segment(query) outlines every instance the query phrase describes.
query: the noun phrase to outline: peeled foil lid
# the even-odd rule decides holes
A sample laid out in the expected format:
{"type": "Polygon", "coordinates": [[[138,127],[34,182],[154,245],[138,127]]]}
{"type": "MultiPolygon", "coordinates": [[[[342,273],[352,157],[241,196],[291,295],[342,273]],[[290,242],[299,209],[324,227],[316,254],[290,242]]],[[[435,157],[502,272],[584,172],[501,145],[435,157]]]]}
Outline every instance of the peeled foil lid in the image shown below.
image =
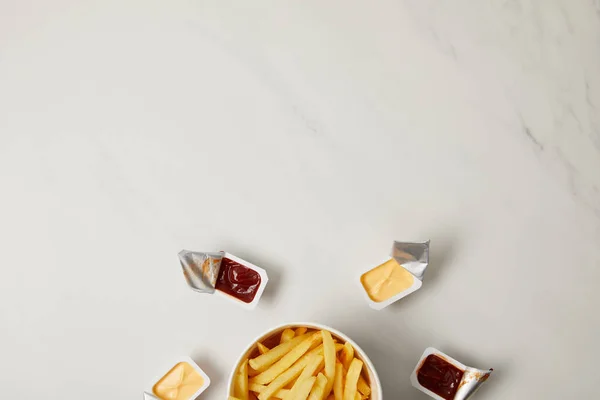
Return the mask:
{"type": "Polygon", "coordinates": [[[194,290],[201,293],[214,293],[222,258],[224,257],[224,252],[218,252],[206,253],[181,250],[178,255],[183,270],[184,276],[189,286],[194,290]]]}
{"type": "Polygon", "coordinates": [[[149,393],[145,392],[143,393],[144,397],[144,400],[160,400],[159,398],[149,393]]]}
{"type": "Polygon", "coordinates": [[[429,263],[429,248],[430,240],[422,243],[400,242],[396,241],[395,240],[392,251],[392,257],[401,265],[418,279],[423,281],[424,273],[429,263]]]}
{"type": "Polygon", "coordinates": [[[454,400],[465,400],[471,397],[489,377],[493,370],[494,369],[484,370],[477,369],[475,368],[467,367],[464,372],[463,377],[459,385],[459,388],[455,395],[454,400]]]}

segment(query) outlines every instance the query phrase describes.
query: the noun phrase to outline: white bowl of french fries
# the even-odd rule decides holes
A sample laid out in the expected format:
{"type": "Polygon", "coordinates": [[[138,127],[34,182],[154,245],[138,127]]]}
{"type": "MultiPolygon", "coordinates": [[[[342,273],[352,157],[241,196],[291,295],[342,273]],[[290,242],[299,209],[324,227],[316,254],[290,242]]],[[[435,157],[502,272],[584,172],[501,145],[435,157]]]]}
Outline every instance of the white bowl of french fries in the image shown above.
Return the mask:
{"type": "Polygon", "coordinates": [[[378,375],[371,361],[362,349],[344,334],[327,326],[315,323],[290,323],[272,329],[259,337],[244,351],[234,367],[229,380],[228,389],[229,400],[269,400],[273,399],[294,400],[382,400],[382,390],[378,375]]]}

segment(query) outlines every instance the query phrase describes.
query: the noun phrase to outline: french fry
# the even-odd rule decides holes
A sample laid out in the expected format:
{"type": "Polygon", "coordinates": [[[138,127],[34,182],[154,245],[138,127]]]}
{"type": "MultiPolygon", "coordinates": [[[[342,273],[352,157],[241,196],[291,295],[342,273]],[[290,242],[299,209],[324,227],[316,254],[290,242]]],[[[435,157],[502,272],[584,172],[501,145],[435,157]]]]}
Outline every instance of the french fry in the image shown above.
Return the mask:
{"type": "Polygon", "coordinates": [[[323,374],[319,373],[317,377],[315,382],[308,397],[308,400],[323,400],[324,396],[325,389],[328,382],[327,378],[323,374]]]}
{"type": "Polygon", "coordinates": [[[260,354],[262,355],[268,352],[270,350],[265,345],[259,342],[258,342],[257,346],[260,354]]]}
{"type": "Polygon", "coordinates": [[[343,366],[341,363],[337,362],[336,364],[334,386],[333,385],[334,396],[335,400],[343,400],[343,392],[344,388],[343,381],[343,366]]]}
{"type": "Polygon", "coordinates": [[[310,393],[317,378],[315,377],[308,377],[301,382],[297,389],[295,393],[291,393],[286,400],[306,400],[310,393]]]}
{"type": "Polygon", "coordinates": [[[282,332],[280,340],[280,343],[284,343],[289,341],[293,338],[295,334],[294,330],[287,328],[282,332]]]}
{"type": "Polygon", "coordinates": [[[322,373],[325,374],[325,367],[324,362],[319,369],[317,371],[316,375],[318,375],[318,373],[322,373]]]}
{"type": "Polygon", "coordinates": [[[324,349],[325,371],[325,375],[327,379],[327,384],[324,393],[324,397],[329,395],[333,387],[335,378],[336,358],[335,344],[331,335],[330,331],[323,330],[321,332],[324,349]]]}
{"type": "MultiPolygon", "coordinates": [[[[324,371],[325,365],[323,355],[324,350],[324,346],[322,344],[319,348],[319,353],[311,356],[311,360],[303,370],[293,387],[300,384],[302,380],[311,376],[317,375],[324,371]]],[[[336,343],[336,352],[342,349],[342,345],[336,343]]]]}
{"type": "Polygon", "coordinates": [[[355,396],[357,393],[357,383],[363,366],[363,362],[355,358],[351,363],[347,373],[344,388],[344,395],[343,400],[355,400],[355,396]]]}
{"type": "Polygon", "coordinates": [[[307,354],[306,354],[291,367],[280,375],[267,386],[268,389],[258,395],[259,400],[268,400],[275,392],[284,387],[295,379],[299,377],[303,370],[308,364],[312,355],[316,354],[323,355],[323,346],[321,345],[312,350],[307,354]]]}
{"type": "Polygon", "coordinates": [[[304,340],[278,361],[266,370],[253,378],[253,383],[264,384],[268,384],[271,382],[290,367],[307,352],[314,344],[318,344],[322,339],[321,334],[313,334],[304,340]]]}
{"type": "Polygon", "coordinates": [[[299,378],[300,379],[304,379],[308,377],[317,375],[317,371],[323,367],[324,363],[324,358],[322,354],[312,354],[309,361],[307,365],[304,369],[299,378]]]}
{"type": "Polygon", "coordinates": [[[309,334],[296,337],[289,341],[281,344],[275,347],[264,354],[260,355],[253,359],[249,360],[249,365],[257,371],[262,372],[282,358],[288,353],[295,347],[308,337],[309,337],[309,334]]]}
{"type": "Polygon", "coordinates": [[[251,377],[258,375],[261,372],[259,372],[255,370],[250,366],[248,366],[248,376],[251,377]]]}
{"type": "MultiPolygon", "coordinates": [[[[261,393],[266,390],[266,386],[254,383],[250,383],[249,386],[249,390],[252,392],[257,393],[261,393]]],[[[272,397],[279,399],[283,399],[288,395],[290,391],[287,389],[281,389],[275,393],[272,397]]]]}
{"type": "Polygon", "coordinates": [[[266,388],[266,386],[255,383],[254,383],[251,381],[249,381],[249,390],[256,393],[260,393],[263,392],[266,388]]]}
{"type": "Polygon", "coordinates": [[[315,375],[317,371],[321,369],[324,364],[324,359],[323,355],[319,354],[312,354],[308,363],[292,387],[291,391],[297,390],[297,388],[303,380],[311,376],[315,375]]]}
{"type": "Polygon", "coordinates": [[[297,327],[295,331],[295,335],[298,336],[305,334],[307,332],[307,328],[305,327],[297,327]]]}
{"type": "Polygon", "coordinates": [[[242,400],[249,400],[248,391],[248,360],[244,360],[244,362],[240,366],[235,378],[234,392],[235,396],[242,400]]]}
{"type": "Polygon", "coordinates": [[[342,348],[341,358],[342,366],[343,364],[345,370],[349,370],[348,369],[354,357],[354,349],[352,345],[350,343],[346,342],[343,349],[342,348]]]}
{"type": "Polygon", "coordinates": [[[361,393],[362,397],[369,397],[371,393],[371,389],[369,385],[366,381],[364,377],[360,374],[357,384],[357,390],[361,393]]]}
{"type": "Polygon", "coordinates": [[[341,344],[327,331],[317,331],[303,327],[284,328],[279,337],[280,344],[270,349],[260,342],[256,343],[258,356],[250,360],[244,360],[240,365],[234,379],[230,400],[370,400],[371,389],[363,372],[363,362],[354,358],[355,351],[350,343],[341,344]]]}

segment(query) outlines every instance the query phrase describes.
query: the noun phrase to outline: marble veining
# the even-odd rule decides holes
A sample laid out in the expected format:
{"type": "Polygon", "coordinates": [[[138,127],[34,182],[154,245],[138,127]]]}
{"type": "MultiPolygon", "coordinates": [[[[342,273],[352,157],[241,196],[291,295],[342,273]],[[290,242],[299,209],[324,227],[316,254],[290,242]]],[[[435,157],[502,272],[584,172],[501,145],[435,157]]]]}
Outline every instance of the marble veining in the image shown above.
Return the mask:
{"type": "MultiPolygon", "coordinates": [[[[600,54],[596,51],[584,51],[586,42],[592,47],[600,46],[600,21],[598,17],[598,2],[538,1],[507,0],[482,2],[472,6],[475,11],[464,12],[468,2],[448,3],[437,1],[408,1],[404,3],[418,16],[419,24],[429,31],[442,52],[459,63],[470,55],[481,58],[503,55],[502,63],[486,68],[488,79],[498,81],[504,91],[515,104],[515,117],[519,122],[519,131],[527,137],[532,147],[541,154],[539,158],[543,165],[554,164],[555,176],[581,205],[592,211],[596,218],[600,215],[600,197],[598,191],[600,184],[600,114],[596,107],[600,91],[600,54]],[[517,86],[529,78],[548,84],[544,87],[529,86],[532,91],[525,93],[525,89],[517,86]],[[576,157],[569,155],[580,145],[588,150],[576,157]]],[[[477,69],[481,61],[465,60],[461,66],[468,70],[477,69]]],[[[595,228],[600,229],[597,218],[595,228]]]]}

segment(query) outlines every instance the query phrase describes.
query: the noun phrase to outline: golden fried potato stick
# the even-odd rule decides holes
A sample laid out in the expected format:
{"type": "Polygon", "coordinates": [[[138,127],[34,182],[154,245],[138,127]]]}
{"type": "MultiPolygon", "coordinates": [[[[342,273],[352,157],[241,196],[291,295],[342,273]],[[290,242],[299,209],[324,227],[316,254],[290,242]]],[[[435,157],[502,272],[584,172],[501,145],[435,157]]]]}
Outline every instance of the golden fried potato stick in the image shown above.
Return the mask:
{"type": "Polygon", "coordinates": [[[337,361],[336,365],[334,385],[333,387],[334,395],[335,400],[343,400],[343,396],[344,386],[343,381],[344,377],[343,372],[343,365],[337,361]]]}
{"type": "Polygon", "coordinates": [[[278,361],[266,370],[253,378],[253,383],[263,384],[267,384],[271,382],[290,367],[306,353],[307,353],[312,346],[321,342],[322,338],[320,334],[313,334],[304,340],[278,361]]]}
{"type": "Polygon", "coordinates": [[[305,327],[297,327],[295,331],[295,335],[298,336],[305,334],[307,332],[307,328],[305,327]]]}
{"type": "Polygon", "coordinates": [[[268,400],[274,393],[283,388],[295,379],[299,377],[303,370],[308,364],[311,358],[311,356],[315,354],[322,355],[324,346],[320,345],[308,353],[307,353],[291,367],[280,375],[267,386],[268,389],[258,395],[259,400],[268,400]]]}
{"type": "Polygon", "coordinates": [[[295,347],[309,336],[309,334],[296,337],[289,341],[281,344],[268,351],[264,354],[260,355],[253,359],[249,360],[249,365],[255,370],[261,372],[265,371],[266,369],[279,360],[292,350],[295,347]]]}
{"type": "Polygon", "coordinates": [[[307,400],[308,397],[316,381],[316,377],[310,377],[303,380],[295,393],[291,393],[286,400],[307,400]]]}
{"type": "Polygon", "coordinates": [[[326,387],[328,381],[326,377],[321,373],[319,373],[308,397],[308,400],[323,400],[326,387]]]}
{"type": "Polygon", "coordinates": [[[262,355],[268,352],[269,350],[270,349],[263,344],[259,342],[258,342],[257,346],[260,354],[262,355]]]}
{"type": "Polygon", "coordinates": [[[363,366],[363,362],[355,358],[351,363],[347,373],[344,388],[344,395],[343,400],[354,400],[357,393],[357,383],[363,366]]]}
{"type": "Polygon", "coordinates": [[[342,348],[341,358],[342,366],[343,364],[345,370],[347,371],[349,367],[351,362],[354,358],[354,349],[352,345],[348,342],[345,342],[343,350],[342,348]]]}
{"type": "Polygon", "coordinates": [[[234,392],[235,396],[242,400],[249,400],[248,385],[248,360],[244,360],[237,372],[235,377],[234,386],[234,392]]]}
{"type": "Polygon", "coordinates": [[[280,343],[284,343],[289,341],[293,338],[295,334],[294,330],[287,328],[282,332],[280,340],[280,343]]]}
{"type": "Polygon", "coordinates": [[[253,367],[248,366],[248,376],[251,377],[258,375],[260,372],[257,371],[252,368],[253,367]]]}
{"type": "MultiPolygon", "coordinates": [[[[249,386],[249,390],[252,392],[257,393],[261,393],[266,390],[266,386],[254,383],[250,383],[249,386]]],[[[284,399],[289,393],[290,391],[287,389],[281,389],[275,393],[272,397],[280,399],[284,399]]]]}
{"type": "Polygon", "coordinates": [[[325,369],[325,375],[328,381],[324,393],[324,397],[329,395],[333,387],[335,378],[336,353],[335,348],[335,344],[332,337],[331,332],[324,330],[321,332],[324,349],[325,369]]]}
{"type": "Polygon", "coordinates": [[[357,383],[357,388],[359,392],[360,392],[362,396],[360,397],[369,397],[371,393],[371,389],[369,385],[361,374],[357,383]]]}
{"type": "MultiPolygon", "coordinates": [[[[294,391],[298,387],[303,380],[311,376],[313,376],[323,367],[324,363],[324,358],[322,354],[312,354],[308,363],[290,390],[294,391]]],[[[324,347],[320,346],[321,350],[324,347]]]]}

